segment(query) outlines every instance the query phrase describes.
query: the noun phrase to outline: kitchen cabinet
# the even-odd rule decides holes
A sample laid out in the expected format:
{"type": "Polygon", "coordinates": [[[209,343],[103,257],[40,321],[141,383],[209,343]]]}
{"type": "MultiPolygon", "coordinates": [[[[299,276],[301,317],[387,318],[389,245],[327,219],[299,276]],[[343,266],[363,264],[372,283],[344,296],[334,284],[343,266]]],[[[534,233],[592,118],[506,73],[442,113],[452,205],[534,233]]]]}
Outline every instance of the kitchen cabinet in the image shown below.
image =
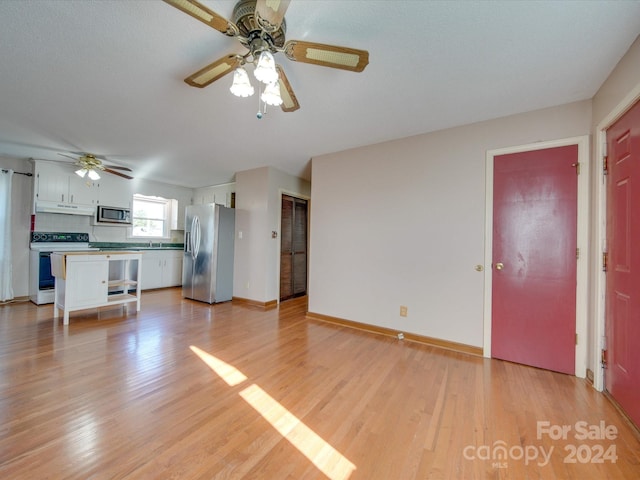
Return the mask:
{"type": "Polygon", "coordinates": [[[178,286],[182,284],[182,258],[183,254],[182,250],[151,250],[144,253],[142,262],[145,275],[142,281],[142,290],[178,286]]]}
{"type": "Polygon", "coordinates": [[[131,209],[132,205],[133,194],[131,186],[131,181],[109,174],[104,174],[97,182],[99,187],[98,190],[97,202],[99,205],[131,209]]]}
{"type": "Polygon", "coordinates": [[[82,178],[75,174],[72,165],[67,165],[45,162],[36,162],[35,167],[35,175],[36,181],[34,190],[35,194],[35,202],[40,201],[59,202],[71,204],[94,205],[97,203],[97,184],[93,181],[87,178],[82,178]]]}
{"type": "Polygon", "coordinates": [[[208,204],[213,203],[222,205],[231,208],[235,208],[235,183],[229,183],[220,185],[205,187],[201,187],[194,190],[194,204],[208,204]]]}
{"type": "Polygon", "coordinates": [[[168,287],[182,285],[182,274],[183,250],[174,250],[172,251],[166,251],[165,256],[163,270],[163,283],[168,287]]]}
{"type": "Polygon", "coordinates": [[[78,310],[101,307],[109,305],[125,305],[129,303],[136,303],[136,309],[140,312],[140,283],[136,280],[141,278],[141,254],[136,252],[114,252],[107,254],[100,252],[88,252],[55,252],[51,254],[51,266],[55,281],[54,308],[54,319],[58,319],[59,311],[63,311],[63,325],[69,325],[69,312],[78,310]],[[109,275],[110,271],[123,271],[122,277],[110,279],[109,275]],[[111,262],[123,262],[122,268],[110,268],[111,262]],[[118,293],[113,294],[108,292],[115,289],[118,293]]]}

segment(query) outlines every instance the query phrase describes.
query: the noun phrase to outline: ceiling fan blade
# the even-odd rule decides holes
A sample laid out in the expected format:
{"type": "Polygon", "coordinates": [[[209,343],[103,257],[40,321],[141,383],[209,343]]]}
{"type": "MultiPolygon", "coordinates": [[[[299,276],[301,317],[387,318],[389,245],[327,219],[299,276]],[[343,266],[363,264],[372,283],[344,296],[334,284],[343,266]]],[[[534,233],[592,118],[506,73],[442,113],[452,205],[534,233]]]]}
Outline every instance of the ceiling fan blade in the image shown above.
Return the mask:
{"type": "Polygon", "coordinates": [[[237,55],[230,55],[223,57],[208,65],[194,74],[186,78],[184,81],[188,84],[195,87],[202,88],[208,85],[234,70],[241,65],[241,58],[237,55]]]}
{"type": "Polygon", "coordinates": [[[369,54],[367,51],[350,48],[296,40],[290,40],[284,46],[284,54],[291,60],[306,63],[358,72],[363,71],[369,60],[369,54]]]}
{"type": "Polygon", "coordinates": [[[237,36],[239,32],[237,27],[228,20],[211,10],[207,7],[194,0],[163,0],[167,3],[195,18],[201,21],[211,27],[231,37],[237,36]]]}
{"type": "Polygon", "coordinates": [[[113,169],[106,167],[102,169],[103,171],[122,177],[128,179],[132,179],[135,177],[130,176],[115,170],[111,170],[113,169]]]}
{"type": "Polygon", "coordinates": [[[279,75],[279,82],[281,98],[283,99],[283,103],[281,105],[281,109],[285,112],[292,112],[300,108],[300,106],[288,80],[284,72],[284,71],[280,65],[275,65],[279,75]]]}
{"type": "Polygon", "coordinates": [[[291,0],[256,0],[255,17],[258,24],[263,30],[269,33],[275,32],[281,25],[286,11],[291,0]]]}
{"type": "Polygon", "coordinates": [[[131,172],[132,171],[130,168],[126,167],[118,166],[108,165],[103,167],[107,168],[112,169],[122,170],[131,172]]]}

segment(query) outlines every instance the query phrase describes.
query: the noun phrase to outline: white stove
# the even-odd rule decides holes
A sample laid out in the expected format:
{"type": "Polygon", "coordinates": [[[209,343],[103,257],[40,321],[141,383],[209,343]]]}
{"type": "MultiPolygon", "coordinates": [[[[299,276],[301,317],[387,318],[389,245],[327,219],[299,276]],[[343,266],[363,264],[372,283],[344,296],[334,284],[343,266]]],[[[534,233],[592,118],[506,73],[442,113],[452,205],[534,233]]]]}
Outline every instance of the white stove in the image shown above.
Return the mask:
{"type": "Polygon", "coordinates": [[[51,274],[50,254],[53,252],[64,251],[94,251],[99,249],[89,246],[89,233],[83,233],[33,232],[31,231],[30,256],[30,300],[37,305],[53,303],[54,299],[55,278],[51,274]]]}

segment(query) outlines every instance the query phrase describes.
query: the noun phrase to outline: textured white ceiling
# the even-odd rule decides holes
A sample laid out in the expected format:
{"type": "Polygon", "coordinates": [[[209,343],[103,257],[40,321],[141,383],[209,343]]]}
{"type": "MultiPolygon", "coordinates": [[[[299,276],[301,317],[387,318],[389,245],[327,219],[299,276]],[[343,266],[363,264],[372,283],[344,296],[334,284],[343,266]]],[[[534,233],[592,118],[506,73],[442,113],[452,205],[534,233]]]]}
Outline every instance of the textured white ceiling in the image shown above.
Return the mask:
{"type": "MultiPolygon", "coordinates": [[[[287,15],[287,39],[299,39],[369,50],[371,62],[361,74],[288,61],[281,53],[276,59],[283,66],[302,108],[290,114],[272,107],[261,121],[256,118],[257,97],[242,99],[229,94],[230,75],[201,90],[185,85],[183,79],[224,54],[246,51],[238,43],[163,2],[146,0],[60,1],[0,0],[0,156],[64,160],[58,152],[83,151],[107,156],[113,163],[132,167],[136,176],[193,187],[230,182],[235,172],[267,165],[308,178],[310,158],[322,154],[560,104],[591,98],[640,32],[640,1],[460,1],[292,0],[287,15]]],[[[231,18],[235,0],[202,0],[204,4],[226,18],[231,18]]]]}

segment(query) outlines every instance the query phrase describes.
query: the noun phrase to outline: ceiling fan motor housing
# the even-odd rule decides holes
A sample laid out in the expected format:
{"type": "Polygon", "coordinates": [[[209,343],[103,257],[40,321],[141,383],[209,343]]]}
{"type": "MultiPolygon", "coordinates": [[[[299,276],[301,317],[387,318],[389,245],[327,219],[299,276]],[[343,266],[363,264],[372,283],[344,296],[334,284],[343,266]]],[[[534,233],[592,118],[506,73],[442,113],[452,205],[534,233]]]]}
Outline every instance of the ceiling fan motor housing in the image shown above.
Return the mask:
{"type": "Polygon", "coordinates": [[[264,30],[259,24],[255,16],[256,0],[240,0],[234,8],[233,17],[233,22],[237,26],[240,33],[239,39],[246,47],[250,49],[254,57],[262,51],[268,50],[272,53],[276,53],[283,47],[285,42],[286,24],[284,18],[279,28],[271,32],[264,30]]]}

